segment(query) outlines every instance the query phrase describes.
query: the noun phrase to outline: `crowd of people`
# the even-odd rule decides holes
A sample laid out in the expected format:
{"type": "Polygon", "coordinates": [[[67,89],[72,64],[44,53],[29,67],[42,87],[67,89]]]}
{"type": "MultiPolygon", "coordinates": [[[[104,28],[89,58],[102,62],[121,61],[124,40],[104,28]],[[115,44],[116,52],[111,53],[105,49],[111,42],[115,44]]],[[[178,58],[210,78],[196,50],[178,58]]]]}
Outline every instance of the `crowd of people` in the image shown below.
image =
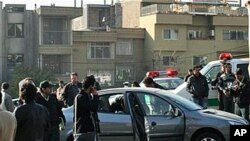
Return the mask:
{"type": "MultiPolygon", "coordinates": [[[[24,79],[19,82],[19,99],[18,106],[14,106],[11,95],[8,93],[9,85],[7,82],[3,82],[1,86],[0,101],[0,131],[0,141],[24,141],[28,140],[51,141],[60,141],[60,130],[64,130],[65,120],[65,116],[63,115],[62,108],[66,107],[73,106],[74,122],[73,128],[75,141],[82,140],[83,138],[87,138],[87,140],[95,140],[99,137],[97,135],[99,131],[99,121],[97,113],[99,98],[97,91],[101,89],[99,84],[93,75],[87,76],[84,79],[82,83],[79,81],[77,73],[73,72],[70,76],[70,82],[66,84],[62,81],[58,81],[58,87],[54,93],[51,88],[55,86],[47,80],[41,81],[38,88],[30,77],[24,79]]],[[[242,70],[238,67],[235,73],[232,72],[230,63],[223,62],[221,65],[221,71],[217,74],[216,79],[211,82],[212,86],[216,86],[218,91],[219,109],[228,112],[236,114],[249,120],[250,90],[250,82],[243,74],[242,70]]],[[[208,101],[209,89],[207,79],[200,72],[201,67],[196,65],[193,69],[189,69],[188,74],[184,77],[187,84],[186,90],[190,93],[193,101],[201,106],[205,109],[208,105],[208,101]]],[[[143,81],[146,87],[150,87],[164,89],[164,88],[155,82],[152,77],[145,77],[143,81]]],[[[141,87],[137,81],[133,81],[131,85],[133,87],[141,87]]],[[[123,83],[124,87],[129,87],[129,82],[123,83]]]]}
{"type": "Polygon", "coordinates": [[[75,122],[74,129],[74,133],[75,141],[81,140],[79,135],[88,132],[93,132],[94,136],[98,131],[98,123],[97,108],[99,100],[97,90],[101,89],[99,84],[93,75],[88,76],[84,79],[83,83],[79,82],[77,73],[73,72],[70,76],[71,81],[65,85],[63,81],[58,81],[58,87],[55,92],[51,90],[55,85],[47,80],[41,81],[38,88],[33,81],[32,78],[28,77],[19,82],[19,96],[18,105],[14,106],[11,95],[8,93],[9,85],[7,82],[3,82],[1,86],[0,101],[0,141],[26,141],[30,140],[37,141],[60,141],[60,130],[64,130],[64,127],[66,120],[61,108],[66,107],[73,106],[75,110],[74,115],[75,122]]]}
{"type": "MultiPolygon", "coordinates": [[[[250,82],[247,78],[247,77],[243,75],[242,69],[238,68],[237,67],[236,72],[232,72],[232,68],[231,64],[226,62],[227,61],[222,61],[221,64],[221,71],[217,74],[215,79],[211,81],[211,83],[212,87],[216,87],[218,91],[219,110],[221,110],[235,114],[243,117],[247,120],[249,121],[249,116],[250,94],[250,82]]],[[[205,76],[204,76],[199,72],[201,68],[200,66],[196,66],[192,69],[192,73],[190,69],[186,77],[185,78],[186,83],[187,81],[187,85],[186,89],[191,95],[193,101],[201,106],[205,109],[208,105],[208,101],[209,89],[207,80],[205,76]]]]}

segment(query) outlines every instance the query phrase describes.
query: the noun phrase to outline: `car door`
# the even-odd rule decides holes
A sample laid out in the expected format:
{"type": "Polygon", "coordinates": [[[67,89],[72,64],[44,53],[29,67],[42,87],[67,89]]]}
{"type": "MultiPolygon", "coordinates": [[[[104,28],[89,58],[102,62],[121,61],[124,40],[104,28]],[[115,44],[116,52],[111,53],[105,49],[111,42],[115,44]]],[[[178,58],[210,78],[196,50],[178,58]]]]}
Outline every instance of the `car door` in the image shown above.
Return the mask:
{"type": "MultiPolygon", "coordinates": [[[[143,127],[146,134],[147,135],[139,135],[139,138],[141,138],[141,140],[160,141],[178,141],[183,140],[185,126],[184,125],[184,115],[179,110],[180,114],[176,117],[173,113],[174,107],[167,101],[156,95],[148,93],[138,92],[134,92],[129,94],[128,95],[129,102],[130,104],[130,108],[132,113],[132,119],[137,118],[136,116],[133,116],[140,112],[138,110],[133,110],[134,106],[136,107],[134,103],[137,103],[134,101],[139,101],[139,106],[136,106],[142,111],[143,115],[142,116],[144,117],[140,117],[144,125],[143,127]]],[[[136,124],[139,125],[140,127],[140,124],[136,124]]]]}
{"type": "Polygon", "coordinates": [[[113,93],[115,94],[104,95],[100,95],[99,100],[98,115],[100,122],[99,121],[100,128],[100,132],[99,137],[101,141],[118,141],[116,140],[123,141],[133,141],[134,136],[131,118],[129,113],[127,111],[125,107],[123,112],[121,109],[121,107],[117,107],[117,103],[115,102],[118,102],[117,98],[123,97],[123,93],[113,93]],[[119,112],[118,110],[117,108],[119,108],[119,112]]]}

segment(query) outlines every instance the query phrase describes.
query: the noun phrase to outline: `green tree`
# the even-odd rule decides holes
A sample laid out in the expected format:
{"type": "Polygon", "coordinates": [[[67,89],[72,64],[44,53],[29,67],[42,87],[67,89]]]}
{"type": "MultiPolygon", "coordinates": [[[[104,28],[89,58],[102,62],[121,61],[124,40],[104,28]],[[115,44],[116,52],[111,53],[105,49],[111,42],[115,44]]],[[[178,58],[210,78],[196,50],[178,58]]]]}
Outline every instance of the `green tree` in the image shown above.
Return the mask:
{"type": "Polygon", "coordinates": [[[11,93],[13,98],[17,98],[18,97],[18,93],[19,89],[18,85],[21,80],[27,77],[31,77],[36,85],[37,86],[38,86],[40,82],[44,80],[48,80],[52,82],[54,82],[56,79],[53,73],[46,71],[46,72],[34,67],[34,68],[29,67],[25,66],[18,66],[14,69],[12,77],[10,81],[10,93],[11,93]]]}

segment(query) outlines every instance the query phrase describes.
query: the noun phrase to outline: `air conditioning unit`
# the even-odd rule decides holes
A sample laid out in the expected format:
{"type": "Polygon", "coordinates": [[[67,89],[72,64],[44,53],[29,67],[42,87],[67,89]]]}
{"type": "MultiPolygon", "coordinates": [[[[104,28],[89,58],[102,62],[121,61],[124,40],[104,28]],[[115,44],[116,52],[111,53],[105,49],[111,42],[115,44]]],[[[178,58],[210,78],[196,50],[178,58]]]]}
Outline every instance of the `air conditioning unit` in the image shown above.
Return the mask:
{"type": "Polygon", "coordinates": [[[213,30],[209,30],[209,36],[210,36],[214,37],[215,35],[215,31],[213,30]]]}

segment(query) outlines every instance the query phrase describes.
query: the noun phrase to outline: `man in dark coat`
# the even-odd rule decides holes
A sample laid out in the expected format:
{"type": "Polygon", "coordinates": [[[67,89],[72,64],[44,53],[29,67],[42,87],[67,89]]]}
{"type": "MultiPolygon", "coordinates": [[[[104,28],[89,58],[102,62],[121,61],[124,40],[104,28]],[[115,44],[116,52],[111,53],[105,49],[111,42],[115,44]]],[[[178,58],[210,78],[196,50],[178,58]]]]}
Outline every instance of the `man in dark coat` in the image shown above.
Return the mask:
{"type": "Polygon", "coordinates": [[[225,66],[225,71],[220,77],[218,83],[218,87],[223,93],[223,99],[224,107],[224,111],[232,113],[234,113],[234,108],[233,95],[231,93],[232,87],[235,80],[235,76],[232,72],[232,70],[231,72],[232,67],[230,63],[226,63],[225,66]]]}
{"type": "MultiPolygon", "coordinates": [[[[84,133],[92,132],[95,134],[97,131],[98,133],[98,117],[94,116],[95,114],[96,116],[99,101],[99,97],[97,91],[94,86],[96,81],[95,82],[95,78],[92,76],[87,76],[84,80],[83,85],[83,89],[76,97],[74,103],[74,131],[75,135],[77,134],[84,133]]],[[[80,136],[75,136],[75,141],[76,140],[78,140],[80,136]]],[[[91,141],[93,140],[89,140],[87,141],[91,141]]]]}
{"type": "Polygon", "coordinates": [[[200,72],[200,66],[195,66],[193,69],[193,73],[195,73],[191,76],[190,77],[187,82],[187,90],[192,96],[193,101],[198,104],[204,108],[207,108],[208,100],[209,89],[207,81],[205,76],[203,76],[200,72]]]}
{"type": "Polygon", "coordinates": [[[36,95],[37,89],[32,83],[26,82],[20,86],[20,100],[22,100],[24,104],[18,106],[14,112],[17,122],[17,129],[15,139],[15,141],[48,141],[47,138],[47,134],[49,130],[50,126],[49,118],[49,114],[46,108],[46,107],[36,103],[34,100],[36,95]]]}
{"type": "Polygon", "coordinates": [[[64,93],[62,95],[64,102],[67,107],[72,106],[74,101],[75,96],[81,91],[82,87],[82,82],[81,84],[78,80],[78,74],[76,72],[72,72],[74,73],[71,73],[70,78],[71,78],[71,82],[69,82],[69,83],[65,85],[64,89],[64,93]]]}
{"type": "Polygon", "coordinates": [[[238,67],[235,74],[236,80],[234,81],[233,88],[233,94],[235,98],[235,114],[236,114],[243,117],[244,118],[249,121],[249,113],[250,95],[250,83],[248,79],[244,76],[242,70],[239,68],[238,67]]]}
{"type": "Polygon", "coordinates": [[[57,99],[56,96],[56,94],[52,94],[51,91],[52,86],[53,86],[49,81],[45,80],[45,81],[40,82],[40,92],[37,93],[36,102],[46,107],[49,113],[50,123],[51,127],[48,134],[48,140],[46,141],[60,141],[60,136],[59,125],[61,121],[62,118],[64,123],[65,123],[65,117],[62,112],[60,104],[57,99]]]}

